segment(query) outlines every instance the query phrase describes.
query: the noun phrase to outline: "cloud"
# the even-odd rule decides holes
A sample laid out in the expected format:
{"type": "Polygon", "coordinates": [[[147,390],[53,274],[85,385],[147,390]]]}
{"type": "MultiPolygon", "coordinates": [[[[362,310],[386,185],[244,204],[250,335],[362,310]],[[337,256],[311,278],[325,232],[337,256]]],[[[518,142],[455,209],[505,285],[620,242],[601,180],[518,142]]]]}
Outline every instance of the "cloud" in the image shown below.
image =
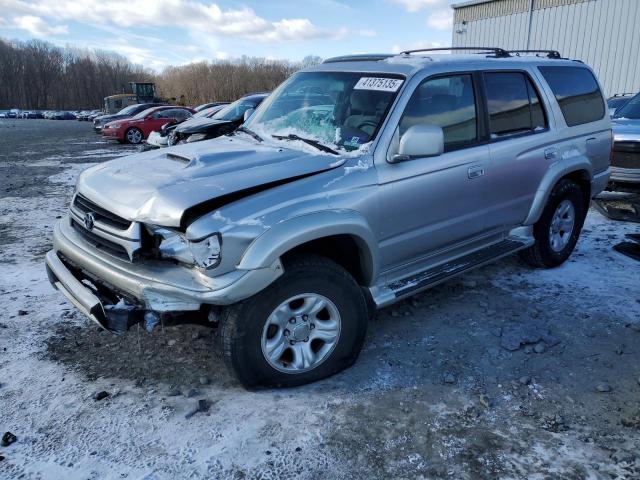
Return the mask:
{"type": "Polygon", "coordinates": [[[286,18],[275,21],[268,20],[257,15],[255,11],[248,7],[231,8],[224,10],[215,3],[201,3],[191,0],[59,0],[55,2],[48,0],[36,0],[28,2],[24,0],[0,0],[0,12],[12,12],[13,14],[53,18],[58,20],[73,21],[101,25],[113,25],[121,28],[134,27],[176,27],[189,31],[195,31],[210,35],[231,35],[261,42],[279,42],[325,38],[340,38],[342,30],[320,28],[305,18],[286,18]]]}
{"type": "Polygon", "coordinates": [[[413,50],[427,48],[438,48],[443,46],[440,42],[422,41],[420,42],[415,42],[409,45],[404,45],[402,46],[398,45],[394,45],[391,49],[392,53],[399,53],[403,51],[409,50],[413,50]]]}
{"type": "Polygon", "coordinates": [[[28,31],[32,35],[36,37],[48,37],[68,33],[68,27],[65,25],[61,25],[53,26],[48,24],[40,17],[29,15],[14,17],[12,23],[5,21],[3,23],[11,27],[28,31]]]}
{"type": "Polygon", "coordinates": [[[453,25],[453,12],[449,9],[444,10],[439,10],[434,12],[428,16],[427,21],[427,25],[435,29],[440,30],[446,31],[451,29],[453,25]]]}
{"type": "Polygon", "coordinates": [[[392,2],[402,6],[406,11],[411,12],[417,12],[423,9],[431,7],[439,7],[444,5],[447,3],[446,0],[391,0],[392,2]]]}
{"type": "Polygon", "coordinates": [[[363,29],[356,32],[361,36],[371,38],[376,37],[379,35],[378,34],[375,30],[369,29],[363,29]]]}

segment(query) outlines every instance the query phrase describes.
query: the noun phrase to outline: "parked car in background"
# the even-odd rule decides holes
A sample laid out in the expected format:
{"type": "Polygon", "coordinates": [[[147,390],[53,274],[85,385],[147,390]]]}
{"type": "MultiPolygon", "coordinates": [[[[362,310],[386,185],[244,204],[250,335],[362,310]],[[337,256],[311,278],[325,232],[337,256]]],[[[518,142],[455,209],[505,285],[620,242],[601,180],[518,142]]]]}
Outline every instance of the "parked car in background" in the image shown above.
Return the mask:
{"type": "Polygon", "coordinates": [[[92,110],[87,117],[87,121],[89,121],[93,122],[93,120],[99,116],[104,115],[104,112],[101,110],[92,110]]]}
{"type": "Polygon", "coordinates": [[[75,116],[72,112],[68,111],[56,111],[51,118],[55,120],[75,120],[76,118],[75,116]]]}
{"type": "Polygon", "coordinates": [[[188,107],[174,106],[161,106],[147,109],[141,112],[130,119],[118,120],[108,123],[104,127],[102,133],[104,138],[109,139],[116,140],[122,143],[139,144],[148,137],[151,132],[158,130],[164,125],[168,123],[175,123],[183,121],[193,115],[194,110],[188,107]]]}
{"type": "Polygon", "coordinates": [[[610,116],[613,117],[616,111],[617,110],[628,102],[635,94],[631,93],[624,93],[620,94],[617,94],[607,99],[607,104],[609,111],[610,116]]]}
{"type": "Polygon", "coordinates": [[[195,112],[199,112],[209,108],[224,105],[226,105],[230,102],[212,102],[208,103],[202,104],[194,108],[195,112]]]}
{"type": "Polygon", "coordinates": [[[169,146],[169,137],[172,133],[179,125],[183,125],[187,123],[192,124],[193,122],[197,122],[204,118],[210,118],[213,116],[227,105],[227,103],[221,103],[221,104],[204,109],[197,112],[190,118],[180,123],[168,123],[162,126],[160,130],[151,133],[147,139],[146,144],[147,148],[157,148],[169,146]]]}
{"type": "Polygon", "coordinates": [[[99,115],[94,118],[93,123],[93,128],[96,133],[101,133],[105,124],[117,120],[121,120],[131,118],[141,112],[149,108],[164,105],[157,103],[145,103],[139,104],[130,105],[122,109],[115,114],[105,115],[99,115]]]}
{"type": "Polygon", "coordinates": [[[245,114],[248,111],[257,108],[260,104],[269,94],[267,93],[258,93],[245,96],[226,106],[209,118],[205,117],[194,119],[177,126],[169,135],[168,142],[169,146],[181,143],[189,143],[218,137],[224,135],[233,131],[243,123],[245,114]]]}
{"type": "Polygon", "coordinates": [[[612,121],[614,141],[611,162],[611,181],[608,189],[624,191],[640,191],[640,93],[627,100],[624,105],[617,109],[612,121]]]}
{"type": "Polygon", "coordinates": [[[556,51],[550,59],[491,48],[467,55],[439,55],[428,49],[392,55],[358,55],[336,58],[291,75],[232,136],[116,159],[85,170],[78,179],[68,215],[54,227],[53,250],[45,255],[49,280],[87,316],[104,327],[118,330],[143,321],[151,328],[173,312],[218,323],[222,354],[244,386],[295,386],[330,376],[354,364],[361,349],[372,310],[389,306],[455,276],[518,251],[532,267],[555,268],[569,259],[579,238],[591,199],[605,188],[610,175],[611,121],[594,71],[582,63],[564,59],[556,51]]]}

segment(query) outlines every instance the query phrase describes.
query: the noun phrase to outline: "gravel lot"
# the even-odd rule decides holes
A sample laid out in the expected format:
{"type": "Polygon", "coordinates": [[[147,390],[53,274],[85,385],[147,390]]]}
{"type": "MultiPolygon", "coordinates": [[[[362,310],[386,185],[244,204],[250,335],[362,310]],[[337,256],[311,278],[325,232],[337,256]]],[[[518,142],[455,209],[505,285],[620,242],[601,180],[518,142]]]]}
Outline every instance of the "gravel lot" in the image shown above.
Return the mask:
{"type": "Polygon", "coordinates": [[[0,434],[10,430],[18,441],[0,448],[0,478],[89,479],[262,478],[605,479],[640,478],[640,276],[638,263],[611,250],[638,226],[610,221],[591,209],[576,252],[566,265],[551,271],[530,270],[514,256],[445,284],[377,314],[370,324],[366,345],[354,368],[317,384],[295,389],[246,392],[225,372],[215,343],[216,331],[199,325],[159,328],[151,334],[134,329],[120,338],[98,330],[48,285],[43,262],[54,222],[65,212],[77,174],[86,166],[135,151],[131,148],[102,142],[85,121],[0,120],[0,434]],[[104,391],[110,395],[97,401],[95,394],[104,391]]]}

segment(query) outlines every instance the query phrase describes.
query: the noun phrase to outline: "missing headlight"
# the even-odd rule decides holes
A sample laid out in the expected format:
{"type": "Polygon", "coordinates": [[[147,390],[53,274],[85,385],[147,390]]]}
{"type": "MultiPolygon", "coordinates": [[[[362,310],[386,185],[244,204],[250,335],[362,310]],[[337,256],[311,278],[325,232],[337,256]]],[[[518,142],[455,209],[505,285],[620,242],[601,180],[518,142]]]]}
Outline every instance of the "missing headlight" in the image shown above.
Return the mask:
{"type": "Polygon", "coordinates": [[[188,241],[190,250],[197,265],[203,268],[208,269],[214,268],[220,264],[221,258],[221,249],[222,241],[220,233],[215,233],[199,241],[188,241]]]}

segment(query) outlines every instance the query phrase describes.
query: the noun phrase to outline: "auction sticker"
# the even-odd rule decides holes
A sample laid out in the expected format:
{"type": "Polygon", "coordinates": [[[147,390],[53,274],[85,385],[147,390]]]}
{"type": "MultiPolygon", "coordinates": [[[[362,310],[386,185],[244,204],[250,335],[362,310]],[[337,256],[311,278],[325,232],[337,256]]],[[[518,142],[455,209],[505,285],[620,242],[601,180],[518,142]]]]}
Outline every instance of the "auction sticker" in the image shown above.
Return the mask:
{"type": "Polygon", "coordinates": [[[362,77],[357,83],[354,87],[354,90],[372,90],[379,91],[396,92],[402,84],[404,80],[398,79],[389,78],[371,77],[362,77]]]}

